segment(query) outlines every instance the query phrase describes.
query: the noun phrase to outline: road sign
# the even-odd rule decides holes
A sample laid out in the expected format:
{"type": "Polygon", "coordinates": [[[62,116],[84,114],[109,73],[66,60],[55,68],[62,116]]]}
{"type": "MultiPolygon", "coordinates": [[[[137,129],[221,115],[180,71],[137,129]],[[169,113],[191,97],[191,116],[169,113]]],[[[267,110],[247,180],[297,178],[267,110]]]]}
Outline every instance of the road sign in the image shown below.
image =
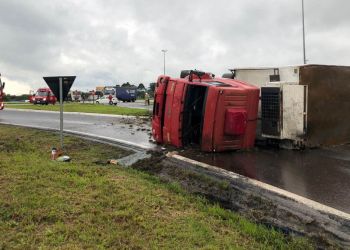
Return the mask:
{"type": "Polygon", "coordinates": [[[61,148],[62,150],[64,146],[63,143],[63,101],[67,96],[70,89],[76,77],[77,76],[58,76],[56,77],[43,77],[49,87],[59,101],[60,105],[60,138],[61,148]]]}
{"type": "Polygon", "coordinates": [[[43,77],[45,81],[51,90],[54,94],[56,98],[60,101],[59,82],[60,77],[62,80],[62,86],[63,90],[62,95],[63,101],[67,96],[69,91],[76,77],[77,76],[58,76],[56,77],[43,77]]]}

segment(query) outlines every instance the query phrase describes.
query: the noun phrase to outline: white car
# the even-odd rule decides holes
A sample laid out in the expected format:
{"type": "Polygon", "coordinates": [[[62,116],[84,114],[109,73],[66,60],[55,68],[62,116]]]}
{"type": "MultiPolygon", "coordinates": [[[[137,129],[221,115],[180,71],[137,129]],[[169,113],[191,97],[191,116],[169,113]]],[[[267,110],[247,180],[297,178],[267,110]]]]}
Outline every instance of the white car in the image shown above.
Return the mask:
{"type": "Polygon", "coordinates": [[[96,104],[106,104],[113,105],[117,105],[117,98],[113,97],[111,101],[110,100],[108,97],[109,96],[104,96],[102,97],[101,97],[96,100],[96,104]]]}

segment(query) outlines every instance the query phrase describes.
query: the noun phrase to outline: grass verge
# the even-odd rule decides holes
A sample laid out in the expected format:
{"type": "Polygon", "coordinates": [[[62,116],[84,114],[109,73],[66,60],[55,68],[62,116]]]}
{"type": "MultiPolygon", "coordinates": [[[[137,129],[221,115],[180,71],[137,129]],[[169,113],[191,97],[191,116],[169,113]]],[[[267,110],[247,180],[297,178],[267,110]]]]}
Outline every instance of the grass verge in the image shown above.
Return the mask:
{"type": "MultiPolygon", "coordinates": [[[[96,113],[103,114],[126,115],[143,116],[147,116],[150,114],[149,110],[124,107],[122,107],[111,105],[86,104],[79,103],[64,103],[64,111],[69,112],[73,112],[96,113]]],[[[23,109],[42,110],[55,111],[59,111],[59,105],[44,105],[22,104],[10,104],[6,106],[9,108],[23,109]]]]}
{"type": "Polygon", "coordinates": [[[129,153],[123,150],[70,137],[65,138],[66,150],[72,158],[71,163],[61,163],[49,160],[51,145],[58,145],[58,135],[38,130],[0,125],[0,249],[15,248],[25,249],[36,248],[92,248],[96,249],[112,248],[116,249],[125,248],[141,249],[160,248],[191,249],[195,248],[216,249],[308,249],[313,247],[305,238],[287,238],[278,232],[260,225],[254,224],[236,214],[209,203],[204,199],[187,194],[176,184],[164,184],[156,177],[131,169],[126,169],[113,165],[101,164],[109,158],[118,158],[129,153]]]}

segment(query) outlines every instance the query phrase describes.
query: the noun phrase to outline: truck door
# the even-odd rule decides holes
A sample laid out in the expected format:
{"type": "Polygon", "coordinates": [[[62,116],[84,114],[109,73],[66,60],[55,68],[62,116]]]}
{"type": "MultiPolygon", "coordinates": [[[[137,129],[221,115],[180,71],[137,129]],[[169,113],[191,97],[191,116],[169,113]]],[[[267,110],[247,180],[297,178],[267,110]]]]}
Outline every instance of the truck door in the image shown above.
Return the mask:
{"type": "Polygon", "coordinates": [[[163,139],[165,143],[175,145],[173,146],[182,147],[181,134],[182,134],[181,130],[182,124],[181,119],[182,121],[183,100],[184,96],[183,95],[185,83],[180,81],[176,81],[170,80],[168,86],[166,95],[167,95],[166,99],[164,120],[163,133],[163,139]]]}
{"type": "Polygon", "coordinates": [[[157,143],[163,143],[163,137],[162,130],[164,123],[164,113],[166,101],[166,93],[169,80],[169,77],[164,76],[160,76],[157,81],[156,86],[155,92],[153,109],[152,126],[152,131],[153,137],[157,143]]]}
{"type": "Polygon", "coordinates": [[[171,126],[170,135],[171,144],[172,144],[178,147],[182,147],[182,126],[183,110],[184,106],[183,105],[185,84],[186,83],[177,81],[175,86],[173,90],[172,106],[170,118],[170,122],[171,126]]]}

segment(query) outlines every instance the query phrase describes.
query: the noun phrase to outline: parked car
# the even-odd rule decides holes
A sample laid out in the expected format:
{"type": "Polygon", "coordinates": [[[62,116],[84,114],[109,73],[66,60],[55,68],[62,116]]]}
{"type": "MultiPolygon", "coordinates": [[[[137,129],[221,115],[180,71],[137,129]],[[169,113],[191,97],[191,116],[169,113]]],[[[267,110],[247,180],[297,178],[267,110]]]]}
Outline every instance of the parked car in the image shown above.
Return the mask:
{"type": "Polygon", "coordinates": [[[105,96],[101,97],[96,100],[96,104],[106,104],[113,105],[117,105],[117,98],[113,97],[111,101],[108,97],[109,96],[105,96]]]}

